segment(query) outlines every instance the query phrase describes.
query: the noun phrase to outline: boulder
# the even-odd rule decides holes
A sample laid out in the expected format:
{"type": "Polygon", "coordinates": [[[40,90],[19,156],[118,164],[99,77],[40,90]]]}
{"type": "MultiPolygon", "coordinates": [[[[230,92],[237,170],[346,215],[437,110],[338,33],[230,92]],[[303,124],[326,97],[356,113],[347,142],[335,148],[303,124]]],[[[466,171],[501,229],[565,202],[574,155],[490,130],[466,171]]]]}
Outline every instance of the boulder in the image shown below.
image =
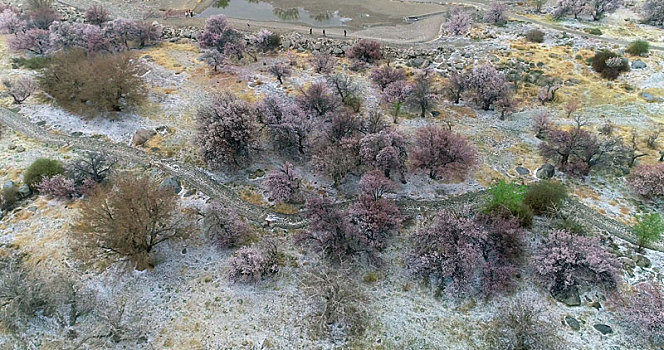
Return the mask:
{"type": "Polygon", "coordinates": [[[652,265],[651,260],[646,257],[642,255],[636,255],[636,257],[634,259],[635,264],[640,267],[643,268],[650,268],[652,265]]]}
{"type": "Polygon", "coordinates": [[[647,67],[646,63],[641,60],[636,60],[632,62],[631,67],[633,69],[643,69],[647,67]]]}
{"type": "Polygon", "coordinates": [[[132,139],[132,144],[135,146],[140,146],[144,144],[153,137],[156,133],[156,131],[152,129],[148,129],[143,128],[139,129],[138,129],[132,139]]]}
{"type": "Polygon", "coordinates": [[[565,321],[569,327],[576,331],[580,330],[580,324],[578,320],[577,320],[573,317],[569,315],[566,315],[565,317],[565,321]]]}
{"type": "Polygon", "coordinates": [[[611,327],[605,324],[596,324],[592,326],[598,331],[604,335],[610,334],[614,332],[613,331],[611,327]]]}
{"type": "Polygon", "coordinates": [[[530,170],[524,167],[519,166],[515,169],[518,174],[524,176],[530,174],[530,170]]]}
{"type": "Polygon", "coordinates": [[[577,288],[574,287],[567,290],[555,293],[551,293],[554,299],[568,306],[580,306],[581,304],[580,296],[577,288]]]}
{"type": "Polygon", "coordinates": [[[23,197],[28,197],[31,193],[31,191],[30,187],[26,184],[22,184],[18,189],[18,193],[23,197]]]}
{"type": "Polygon", "coordinates": [[[651,102],[655,101],[655,97],[650,93],[646,92],[642,92],[641,95],[641,97],[645,100],[649,102],[651,102]]]}
{"type": "Polygon", "coordinates": [[[9,180],[2,185],[2,188],[3,192],[11,191],[15,189],[16,188],[16,184],[13,181],[9,180]]]}
{"type": "Polygon", "coordinates": [[[539,169],[536,170],[536,176],[541,179],[548,179],[552,178],[555,174],[555,167],[552,165],[547,163],[547,164],[542,165],[539,169]]]}
{"type": "Polygon", "coordinates": [[[180,193],[182,189],[179,178],[171,176],[167,177],[160,183],[159,188],[162,189],[171,189],[175,194],[179,194],[180,193]]]}

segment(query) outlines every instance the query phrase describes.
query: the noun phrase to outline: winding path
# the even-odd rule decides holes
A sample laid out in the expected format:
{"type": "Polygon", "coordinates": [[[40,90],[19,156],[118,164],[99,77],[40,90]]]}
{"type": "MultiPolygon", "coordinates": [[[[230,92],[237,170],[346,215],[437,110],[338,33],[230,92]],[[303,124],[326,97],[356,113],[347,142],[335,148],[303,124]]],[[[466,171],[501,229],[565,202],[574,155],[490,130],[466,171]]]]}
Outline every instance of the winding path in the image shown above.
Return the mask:
{"type": "MultiPolygon", "coordinates": [[[[308,226],[304,211],[290,215],[277,213],[267,208],[248,203],[239,198],[234,190],[214,179],[213,175],[191,165],[182,163],[175,160],[145,153],[141,150],[127,145],[88,137],[79,137],[52,133],[30,121],[21,115],[8,109],[0,107],[0,122],[14,131],[34,140],[62,147],[72,147],[79,151],[88,151],[104,153],[114,157],[139,164],[158,167],[168,174],[179,178],[190,186],[236,210],[239,214],[256,223],[264,223],[269,222],[271,226],[286,229],[298,229],[308,226]]],[[[467,205],[478,205],[484,199],[485,191],[476,191],[459,195],[429,200],[419,200],[403,197],[396,200],[403,213],[408,216],[415,216],[422,213],[435,212],[441,209],[460,210],[467,205]]],[[[636,241],[629,227],[624,224],[600,214],[577,200],[569,200],[566,209],[578,218],[600,230],[633,243],[636,241]]],[[[664,252],[664,246],[657,244],[647,248],[664,252]]],[[[346,206],[348,202],[338,204],[346,206]]]]}

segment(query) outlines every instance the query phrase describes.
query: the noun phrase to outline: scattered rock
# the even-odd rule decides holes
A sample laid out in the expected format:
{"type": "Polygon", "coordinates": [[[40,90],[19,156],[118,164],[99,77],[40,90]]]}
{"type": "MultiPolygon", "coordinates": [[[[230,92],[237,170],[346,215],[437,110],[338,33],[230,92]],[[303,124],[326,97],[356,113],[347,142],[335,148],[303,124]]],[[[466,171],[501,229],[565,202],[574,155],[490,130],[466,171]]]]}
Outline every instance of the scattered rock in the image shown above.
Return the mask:
{"type": "Polygon", "coordinates": [[[182,189],[179,178],[171,176],[169,176],[164,179],[159,186],[160,189],[172,189],[176,195],[180,193],[182,189]]]}
{"type": "Polygon", "coordinates": [[[30,187],[26,184],[22,184],[18,189],[18,193],[23,197],[27,197],[32,193],[30,187]]]}
{"type": "Polygon", "coordinates": [[[156,131],[151,129],[147,129],[141,128],[142,129],[138,129],[132,139],[132,144],[135,146],[140,146],[144,144],[151,138],[156,134],[156,131]]]}
{"type": "Polygon", "coordinates": [[[590,302],[588,306],[592,307],[598,310],[602,308],[601,303],[597,300],[590,302]]]}
{"type": "Polygon", "coordinates": [[[11,150],[17,149],[15,148],[18,147],[14,144],[10,144],[9,146],[8,144],[8,149],[11,150]]]}
{"type": "Polygon", "coordinates": [[[514,170],[520,175],[526,175],[530,174],[530,170],[524,167],[519,166],[514,170]]]}
{"type": "Polygon", "coordinates": [[[573,317],[568,315],[565,316],[565,321],[569,327],[576,331],[580,330],[580,322],[573,317]]]}
{"type": "Polygon", "coordinates": [[[2,188],[3,192],[11,191],[15,189],[16,187],[15,183],[13,181],[9,180],[2,185],[2,188]]]}
{"type": "Polygon", "coordinates": [[[25,151],[25,148],[22,146],[17,146],[15,150],[16,152],[21,153],[25,151]]]}
{"type": "Polygon", "coordinates": [[[635,264],[640,267],[643,268],[650,268],[652,265],[650,259],[642,255],[636,255],[636,256],[634,259],[635,264]]]}
{"type": "Polygon", "coordinates": [[[573,287],[568,290],[558,292],[552,295],[556,300],[568,306],[580,306],[581,304],[580,296],[577,288],[573,287]]]}
{"type": "Polygon", "coordinates": [[[631,65],[631,68],[634,69],[643,69],[647,67],[646,63],[641,60],[640,60],[636,59],[638,60],[633,61],[631,65]]]}
{"type": "Polygon", "coordinates": [[[645,99],[645,100],[651,102],[649,101],[654,101],[654,96],[650,93],[646,92],[642,92],[641,95],[641,97],[645,99]]]}
{"type": "Polygon", "coordinates": [[[613,333],[613,331],[611,327],[605,324],[595,324],[593,327],[598,331],[604,335],[613,333]]]}
{"type": "Polygon", "coordinates": [[[555,174],[555,167],[552,165],[547,163],[547,164],[542,165],[536,172],[536,176],[541,179],[548,179],[552,178],[555,174]]]}

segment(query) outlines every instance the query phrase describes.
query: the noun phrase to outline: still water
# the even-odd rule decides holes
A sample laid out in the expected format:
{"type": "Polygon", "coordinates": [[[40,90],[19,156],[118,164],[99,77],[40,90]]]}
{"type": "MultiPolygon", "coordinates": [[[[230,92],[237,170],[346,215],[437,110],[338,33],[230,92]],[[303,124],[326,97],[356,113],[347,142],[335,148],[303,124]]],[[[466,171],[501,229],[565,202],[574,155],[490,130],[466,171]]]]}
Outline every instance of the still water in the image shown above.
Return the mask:
{"type": "Polygon", "coordinates": [[[202,12],[201,15],[205,17],[220,14],[224,14],[229,17],[234,18],[261,21],[271,21],[301,23],[319,27],[324,27],[343,26],[353,20],[349,18],[340,17],[338,10],[313,13],[300,7],[290,8],[279,8],[267,2],[252,0],[220,0],[202,12]]]}

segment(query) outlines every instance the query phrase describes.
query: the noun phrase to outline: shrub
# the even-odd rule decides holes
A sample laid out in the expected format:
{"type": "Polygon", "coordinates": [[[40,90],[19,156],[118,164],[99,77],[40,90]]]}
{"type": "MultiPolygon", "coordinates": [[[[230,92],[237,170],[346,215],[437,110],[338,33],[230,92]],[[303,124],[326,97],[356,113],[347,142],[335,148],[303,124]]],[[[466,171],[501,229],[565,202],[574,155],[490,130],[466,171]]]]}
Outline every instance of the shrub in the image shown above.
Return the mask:
{"type": "Polygon", "coordinates": [[[408,100],[412,93],[413,86],[409,84],[404,80],[399,80],[388,85],[382,92],[380,96],[382,102],[393,105],[392,106],[393,123],[397,123],[399,114],[404,104],[408,100]]]}
{"type": "Polygon", "coordinates": [[[320,118],[324,117],[328,114],[337,110],[341,102],[332,92],[325,82],[315,82],[306,89],[300,90],[301,94],[297,96],[295,101],[302,110],[315,116],[320,118]]]}
{"type": "Polygon", "coordinates": [[[603,50],[596,53],[591,62],[593,69],[606,79],[613,80],[617,78],[621,73],[631,71],[627,60],[622,58],[617,54],[608,50],[603,50]]]}
{"type": "Polygon", "coordinates": [[[644,198],[651,199],[658,198],[664,196],[664,163],[658,163],[656,164],[648,164],[637,166],[628,178],[629,184],[633,191],[644,198]]]}
{"type": "Polygon", "coordinates": [[[638,241],[638,250],[640,251],[645,246],[659,240],[664,232],[664,223],[658,213],[652,213],[641,215],[637,218],[637,224],[632,228],[637,237],[638,241]]]}
{"type": "Polygon", "coordinates": [[[626,50],[626,52],[632,55],[637,56],[644,56],[648,54],[649,53],[650,43],[644,40],[635,40],[637,41],[632,41],[628,46],[626,50]]]}
{"type": "Polygon", "coordinates": [[[301,279],[301,288],[311,305],[311,312],[308,316],[312,333],[316,337],[325,338],[334,335],[341,336],[346,339],[363,334],[368,326],[369,312],[366,306],[368,301],[362,290],[352,277],[350,272],[342,270],[322,267],[308,269],[301,279]]]}
{"type": "Polygon", "coordinates": [[[420,117],[424,118],[435,102],[438,98],[437,93],[433,88],[432,78],[428,71],[420,72],[416,75],[412,84],[407,88],[410,95],[408,99],[409,103],[415,108],[419,109],[420,117]]]}
{"type": "Polygon", "coordinates": [[[238,249],[229,260],[230,270],[229,275],[230,279],[236,282],[257,282],[269,276],[274,274],[278,271],[279,267],[278,251],[275,243],[263,240],[261,243],[238,249]]]}
{"type": "Polygon", "coordinates": [[[473,22],[470,13],[460,8],[454,8],[449,12],[447,21],[443,25],[446,32],[451,35],[459,36],[463,36],[467,34],[470,30],[473,22]]]}
{"type": "Polygon", "coordinates": [[[472,220],[456,216],[450,212],[442,210],[438,213],[431,225],[417,230],[409,238],[412,250],[407,260],[409,268],[416,274],[432,282],[440,289],[450,288],[455,292],[469,292],[477,285],[477,281],[481,280],[483,272],[484,260],[483,256],[488,236],[487,232],[472,220]]]}
{"type": "MultiPolygon", "coordinates": [[[[345,130],[337,128],[333,125],[342,126],[338,123],[333,123],[327,131],[327,138],[316,138],[314,146],[314,154],[312,160],[314,167],[333,179],[335,187],[339,185],[344,179],[347,174],[357,169],[361,165],[360,150],[360,143],[357,137],[351,135],[356,131],[345,130]],[[344,134],[334,135],[338,132],[344,132],[344,134]]],[[[333,120],[344,119],[339,116],[333,120]]]]}
{"type": "Polygon", "coordinates": [[[529,185],[524,197],[524,204],[531,208],[536,215],[541,215],[551,211],[553,209],[558,208],[567,195],[567,190],[565,186],[555,181],[541,181],[531,185],[529,185]]]}
{"type": "Polygon", "coordinates": [[[173,191],[159,186],[160,182],[146,176],[138,177],[128,174],[124,174],[114,180],[112,184],[102,184],[81,204],[79,220],[73,228],[74,237],[79,243],[81,252],[97,259],[102,256],[120,260],[128,260],[140,271],[152,266],[151,257],[155,247],[169,240],[182,237],[187,233],[184,217],[179,213],[178,199],[173,191]]]}
{"type": "Polygon", "coordinates": [[[0,209],[7,211],[13,209],[20,197],[17,186],[11,186],[9,187],[4,187],[1,194],[0,199],[0,209]]]}
{"type": "Polygon", "coordinates": [[[241,218],[234,210],[226,207],[219,202],[215,201],[207,205],[203,213],[202,227],[207,236],[221,248],[235,248],[249,243],[252,239],[253,233],[246,221],[241,218]]]}
{"type": "Polygon", "coordinates": [[[28,7],[32,10],[47,8],[51,8],[53,4],[53,0],[28,0],[27,3],[28,7]]]}
{"type": "Polygon", "coordinates": [[[646,282],[642,282],[634,286],[634,290],[625,297],[620,297],[616,303],[618,316],[624,321],[628,328],[635,334],[648,340],[654,345],[661,345],[664,340],[664,297],[663,286],[655,280],[646,282]]]}
{"type": "Polygon", "coordinates": [[[265,29],[263,29],[257,34],[256,44],[259,50],[266,52],[266,51],[270,51],[279,49],[281,42],[281,36],[278,34],[272,32],[265,29]]]}
{"type": "Polygon", "coordinates": [[[507,21],[507,14],[506,16],[507,7],[505,4],[500,2],[497,0],[492,2],[490,8],[484,16],[484,22],[500,26],[504,25],[507,21]]]}
{"type": "Polygon", "coordinates": [[[104,23],[110,20],[110,14],[107,9],[102,6],[98,5],[93,5],[86,10],[84,17],[86,22],[90,24],[97,25],[101,26],[104,23]]]}
{"type": "Polygon", "coordinates": [[[439,126],[428,125],[420,128],[416,131],[414,144],[410,156],[411,161],[413,168],[426,170],[430,178],[435,180],[441,177],[448,179],[455,178],[466,178],[472,169],[477,163],[477,158],[476,151],[465,138],[439,126]]]}
{"type": "Polygon", "coordinates": [[[357,225],[360,231],[364,236],[364,240],[373,248],[381,251],[384,247],[387,240],[391,235],[399,230],[402,220],[401,214],[397,206],[392,201],[382,197],[384,192],[390,192],[396,189],[395,184],[387,178],[378,169],[365,174],[360,181],[361,191],[357,199],[350,209],[350,214],[353,219],[353,223],[357,225]]]}
{"type": "Polygon", "coordinates": [[[294,199],[299,189],[299,180],[296,176],[293,167],[291,163],[286,162],[281,169],[271,171],[267,176],[263,184],[269,192],[272,199],[279,202],[288,202],[294,199]]]}
{"type": "Polygon", "coordinates": [[[489,201],[485,206],[483,212],[489,215],[496,217],[509,218],[513,217],[517,218],[522,226],[527,227],[532,226],[533,214],[531,209],[524,204],[525,192],[525,186],[508,183],[501,181],[492,187],[489,191],[490,197],[489,201]]]}
{"type": "Polygon", "coordinates": [[[362,39],[353,44],[346,52],[346,56],[351,59],[357,60],[362,62],[371,63],[375,61],[380,60],[382,56],[381,49],[381,45],[377,42],[372,40],[362,39]]]}
{"type": "Polygon", "coordinates": [[[83,113],[94,114],[100,111],[107,112],[116,112],[123,111],[142,102],[146,95],[145,81],[139,76],[144,72],[144,68],[136,58],[129,52],[112,55],[96,55],[88,58],[83,51],[75,50],[56,54],[50,64],[43,72],[39,79],[41,87],[63,107],[74,113],[83,113]]]}
{"type": "Polygon", "coordinates": [[[19,33],[9,38],[9,46],[12,51],[27,51],[30,53],[37,55],[42,55],[52,49],[51,45],[49,32],[45,30],[34,28],[19,33]]]}
{"type": "Polygon", "coordinates": [[[61,162],[55,160],[43,158],[39,158],[32,163],[25,172],[23,178],[23,182],[28,185],[32,188],[36,188],[36,185],[41,182],[44,178],[48,178],[56,175],[60,175],[64,173],[64,168],[61,162]]]}
{"type": "Polygon", "coordinates": [[[57,12],[51,8],[41,8],[32,10],[28,13],[31,26],[38,29],[47,30],[54,21],[59,20],[59,16],[57,12]]]}
{"type": "Polygon", "coordinates": [[[214,49],[227,55],[235,54],[241,57],[243,49],[241,43],[244,41],[241,34],[236,30],[232,28],[225,15],[216,15],[210,17],[206,20],[204,30],[197,38],[200,46],[204,49],[214,49]]]}
{"type": "Polygon", "coordinates": [[[328,85],[334,90],[341,101],[344,105],[349,107],[356,113],[358,113],[361,107],[362,98],[359,94],[359,89],[358,85],[352,77],[342,73],[327,76],[328,85]]]}
{"type": "Polygon", "coordinates": [[[309,136],[311,129],[311,121],[306,116],[304,111],[300,109],[298,105],[275,94],[270,94],[258,104],[257,108],[259,117],[264,124],[268,127],[276,149],[282,152],[291,152],[300,155],[304,155],[309,145],[309,136]]]}
{"type": "Polygon", "coordinates": [[[467,80],[467,91],[469,91],[474,101],[484,110],[489,110],[497,105],[501,100],[505,101],[510,98],[511,92],[506,79],[505,75],[490,64],[486,64],[475,68],[469,73],[467,80]]]}
{"type": "Polygon", "coordinates": [[[6,89],[8,94],[13,98],[15,104],[20,104],[24,102],[27,98],[31,96],[33,92],[37,90],[37,83],[30,78],[24,77],[12,81],[8,80],[3,80],[2,82],[6,89]]]}
{"type": "Polygon", "coordinates": [[[549,313],[545,306],[535,293],[516,296],[500,307],[498,314],[495,316],[492,327],[486,332],[487,347],[493,349],[555,349],[562,348],[560,343],[564,343],[564,339],[556,335],[556,325],[547,320],[549,313]]]}
{"type": "Polygon", "coordinates": [[[237,168],[245,165],[248,160],[255,141],[256,134],[255,123],[256,109],[231,93],[227,92],[214,97],[210,104],[201,107],[196,114],[197,128],[196,142],[198,146],[200,155],[208,166],[214,169],[218,169],[225,165],[230,165],[237,168]]]}
{"type": "Polygon", "coordinates": [[[14,10],[11,8],[0,11],[0,34],[16,34],[26,30],[28,25],[25,20],[21,18],[20,13],[16,10],[14,10]]]}
{"type": "Polygon", "coordinates": [[[219,71],[219,69],[226,63],[226,58],[223,53],[216,50],[204,50],[203,54],[197,59],[204,62],[209,65],[208,66],[212,67],[215,72],[219,71]]]}
{"type": "Polygon", "coordinates": [[[381,91],[386,89],[389,85],[398,81],[402,81],[406,80],[405,71],[402,69],[394,68],[388,65],[384,65],[380,67],[373,69],[370,74],[370,79],[381,91]]]}
{"type": "Polygon", "coordinates": [[[283,78],[289,77],[292,74],[292,70],[290,66],[281,62],[277,62],[269,66],[268,71],[271,74],[278,80],[280,84],[283,84],[283,78]]]}
{"type": "Polygon", "coordinates": [[[544,285],[554,296],[567,293],[576,289],[584,283],[599,285],[608,289],[616,288],[619,279],[618,273],[620,264],[618,260],[611,254],[605,251],[601,246],[598,238],[591,238],[580,236],[576,236],[564,231],[554,231],[545,238],[543,245],[534,258],[535,268],[544,285]]]}
{"type": "Polygon", "coordinates": [[[641,11],[641,15],[644,22],[650,24],[658,26],[664,25],[664,1],[660,0],[646,0],[643,4],[641,11]]]}
{"type": "Polygon", "coordinates": [[[543,31],[536,29],[530,29],[526,34],[526,39],[531,42],[536,43],[542,43],[544,40],[545,33],[543,31]]]}
{"type": "Polygon", "coordinates": [[[487,245],[484,252],[485,260],[483,273],[482,290],[485,296],[491,296],[512,290],[515,285],[514,281],[518,273],[518,268],[521,263],[521,259],[523,252],[523,242],[525,235],[524,231],[520,227],[520,223],[518,219],[514,218],[505,218],[480,215],[476,218],[476,222],[482,226],[488,233],[487,245]]]}
{"type": "Polygon", "coordinates": [[[67,165],[67,173],[69,177],[75,181],[78,185],[82,184],[85,180],[90,180],[96,183],[101,183],[108,177],[116,163],[116,160],[102,153],[92,152],[86,152],[83,156],[73,161],[67,165]]]}
{"type": "Polygon", "coordinates": [[[307,213],[310,223],[308,230],[300,232],[295,238],[296,243],[307,244],[320,252],[326,258],[334,262],[341,262],[359,253],[368,253],[370,257],[373,255],[371,248],[361,234],[356,226],[352,224],[349,216],[344,212],[336,208],[330,198],[326,197],[312,197],[307,200],[306,205],[307,213]]]}
{"type": "Polygon", "coordinates": [[[360,154],[363,164],[379,170],[389,179],[392,172],[398,172],[403,183],[405,180],[406,161],[408,156],[406,138],[398,132],[383,130],[377,133],[368,134],[361,139],[360,144],[360,154]]]}
{"type": "Polygon", "coordinates": [[[38,70],[44,68],[48,65],[50,61],[50,57],[40,56],[36,56],[34,57],[26,58],[22,57],[12,58],[12,62],[16,64],[20,67],[29,69],[34,70],[38,70]]]}
{"type": "Polygon", "coordinates": [[[74,181],[65,177],[61,175],[56,175],[51,177],[43,177],[37,186],[38,191],[42,194],[52,196],[61,199],[71,199],[76,193],[76,185],[74,181]]]}
{"type": "Polygon", "coordinates": [[[326,52],[316,52],[318,53],[313,53],[310,60],[310,64],[311,64],[315,73],[322,74],[328,74],[332,72],[336,63],[336,59],[333,56],[326,52]]]}
{"type": "Polygon", "coordinates": [[[548,131],[552,129],[552,124],[550,120],[549,115],[547,112],[536,113],[532,118],[532,127],[536,137],[539,139],[543,139],[547,136],[548,131]]]}

